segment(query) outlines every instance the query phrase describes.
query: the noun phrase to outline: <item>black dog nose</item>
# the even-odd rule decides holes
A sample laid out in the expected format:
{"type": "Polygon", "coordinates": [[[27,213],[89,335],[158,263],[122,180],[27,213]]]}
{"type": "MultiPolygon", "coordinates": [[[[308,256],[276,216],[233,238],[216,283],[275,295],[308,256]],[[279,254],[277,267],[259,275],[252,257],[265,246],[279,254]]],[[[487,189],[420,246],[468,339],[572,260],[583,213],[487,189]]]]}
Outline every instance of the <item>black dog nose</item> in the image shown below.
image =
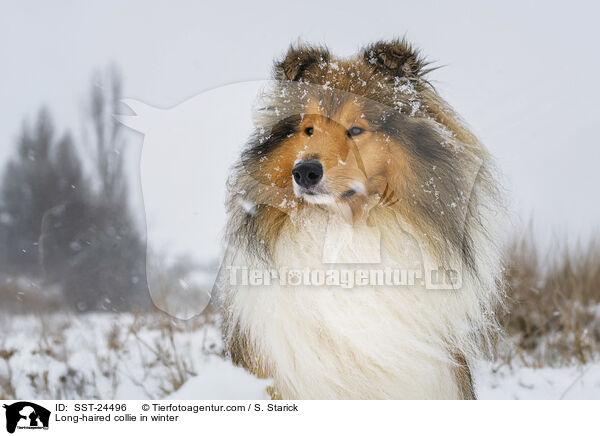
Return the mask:
{"type": "Polygon", "coordinates": [[[314,186],[319,183],[323,176],[323,168],[320,162],[313,160],[309,160],[296,164],[292,171],[292,174],[296,183],[300,186],[306,188],[310,188],[314,186]]]}

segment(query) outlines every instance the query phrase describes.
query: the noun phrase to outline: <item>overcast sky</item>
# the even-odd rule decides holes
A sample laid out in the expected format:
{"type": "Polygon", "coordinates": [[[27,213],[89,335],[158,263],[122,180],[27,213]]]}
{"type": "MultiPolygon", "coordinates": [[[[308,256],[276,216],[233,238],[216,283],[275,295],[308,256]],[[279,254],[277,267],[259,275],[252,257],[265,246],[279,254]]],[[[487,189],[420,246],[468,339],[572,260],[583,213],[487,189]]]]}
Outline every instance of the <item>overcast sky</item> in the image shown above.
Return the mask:
{"type": "Polygon", "coordinates": [[[598,2],[566,2],[368,1],[325,2],[321,1],[292,2],[257,1],[234,3],[169,1],[35,2],[24,1],[4,2],[0,19],[0,162],[11,153],[23,117],[31,117],[42,103],[48,105],[56,115],[60,127],[81,125],[81,112],[93,71],[114,61],[124,75],[126,96],[160,107],[171,107],[204,91],[221,85],[247,80],[267,78],[273,61],[291,42],[299,40],[326,44],[334,53],[346,57],[371,41],[405,35],[441,68],[430,75],[439,92],[454,106],[495,155],[506,177],[514,208],[525,221],[530,217],[544,239],[554,233],[588,237],[600,224],[600,207],[598,199],[600,150],[597,132],[600,97],[597,18],[600,14],[598,2]]]}

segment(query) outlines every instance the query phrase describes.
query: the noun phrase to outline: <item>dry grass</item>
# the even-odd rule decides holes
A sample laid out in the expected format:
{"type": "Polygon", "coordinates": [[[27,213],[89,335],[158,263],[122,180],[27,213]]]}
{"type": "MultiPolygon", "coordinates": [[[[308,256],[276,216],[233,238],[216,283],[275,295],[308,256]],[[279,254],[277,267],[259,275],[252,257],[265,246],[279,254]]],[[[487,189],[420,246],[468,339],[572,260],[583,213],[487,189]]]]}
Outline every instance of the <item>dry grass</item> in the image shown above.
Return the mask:
{"type": "Polygon", "coordinates": [[[499,317],[510,341],[499,349],[499,357],[508,364],[517,356],[529,367],[558,366],[575,363],[585,363],[600,356],[600,243],[594,241],[585,246],[572,249],[562,247],[542,254],[529,237],[524,237],[512,244],[508,252],[508,263],[505,273],[508,297],[507,306],[499,317]]]}
{"type": "Polygon", "coordinates": [[[46,313],[55,312],[64,307],[64,300],[58,287],[53,286],[49,287],[44,285],[40,280],[24,277],[11,277],[0,275],[0,312],[13,314],[18,313],[46,313]]]}
{"type": "Polygon", "coordinates": [[[131,381],[140,387],[144,387],[144,380],[151,372],[152,368],[161,367],[161,374],[158,395],[147,392],[149,398],[160,398],[178,390],[189,378],[197,375],[195,362],[191,354],[186,350],[180,349],[180,343],[176,340],[179,334],[190,330],[203,337],[198,352],[209,354],[213,353],[222,355],[222,351],[217,349],[214,343],[207,344],[207,331],[204,327],[208,324],[217,324],[217,314],[209,310],[199,317],[191,321],[184,321],[175,319],[163,314],[150,318],[140,315],[136,315],[133,322],[129,327],[127,332],[134,340],[137,345],[143,348],[146,352],[140,354],[145,356],[143,366],[146,370],[141,378],[130,377],[131,381]],[[145,338],[144,334],[149,328],[161,333],[151,339],[145,338]]]}
{"type": "Polygon", "coordinates": [[[16,349],[6,349],[2,348],[0,351],[0,361],[4,363],[6,370],[4,375],[0,375],[0,400],[5,400],[15,398],[16,394],[16,390],[13,381],[13,369],[10,361],[12,357],[17,351],[16,349]]]}
{"type": "Polygon", "coordinates": [[[143,392],[144,398],[153,399],[163,398],[177,390],[191,377],[195,376],[209,354],[222,355],[217,313],[209,311],[188,321],[178,320],[158,311],[149,313],[112,315],[106,314],[74,314],[66,312],[58,312],[46,315],[26,315],[0,319],[7,334],[0,338],[0,400],[27,397],[54,399],[104,399],[128,397],[129,387],[123,392],[123,385],[135,385],[134,392],[143,392]]]}

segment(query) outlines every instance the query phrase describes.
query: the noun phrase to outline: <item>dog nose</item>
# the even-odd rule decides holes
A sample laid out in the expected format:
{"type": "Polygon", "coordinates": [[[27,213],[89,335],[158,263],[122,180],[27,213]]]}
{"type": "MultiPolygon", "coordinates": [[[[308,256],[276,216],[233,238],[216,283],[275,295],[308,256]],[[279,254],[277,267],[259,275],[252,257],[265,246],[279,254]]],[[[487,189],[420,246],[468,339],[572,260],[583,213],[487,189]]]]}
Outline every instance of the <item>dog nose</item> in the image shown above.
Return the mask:
{"type": "Polygon", "coordinates": [[[319,183],[323,176],[323,168],[320,162],[313,160],[309,160],[311,161],[306,161],[296,164],[292,171],[293,178],[298,185],[305,188],[310,188],[314,186],[319,183]]]}

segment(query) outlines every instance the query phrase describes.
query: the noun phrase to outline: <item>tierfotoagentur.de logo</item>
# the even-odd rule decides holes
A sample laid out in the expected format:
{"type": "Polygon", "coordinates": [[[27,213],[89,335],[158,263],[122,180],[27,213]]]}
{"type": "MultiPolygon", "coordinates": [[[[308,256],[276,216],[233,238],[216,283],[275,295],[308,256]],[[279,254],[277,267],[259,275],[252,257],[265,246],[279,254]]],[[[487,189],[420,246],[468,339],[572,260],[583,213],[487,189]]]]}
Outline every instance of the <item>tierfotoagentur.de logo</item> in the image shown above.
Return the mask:
{"type": "Polygon", "coordinates": [[[51,412],[45,408],[37,404],[30,402],[21,401],[8,405],[2,405],[5,409],[6,423],[6,429],[10,434],[14,433],[16,429],[42,429],[47,430],[49,427],[49,421],[51,412]]]}

